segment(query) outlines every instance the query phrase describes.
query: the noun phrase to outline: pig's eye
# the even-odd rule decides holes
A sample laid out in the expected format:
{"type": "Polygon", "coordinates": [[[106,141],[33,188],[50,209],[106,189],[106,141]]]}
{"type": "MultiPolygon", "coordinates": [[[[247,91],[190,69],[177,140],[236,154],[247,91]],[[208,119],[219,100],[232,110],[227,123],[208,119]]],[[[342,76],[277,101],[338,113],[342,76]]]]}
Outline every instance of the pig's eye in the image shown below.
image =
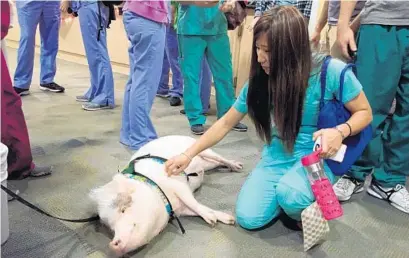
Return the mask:
{"type": "Polygon", "coordinates": [[[124,207],[121,211],[123,214],[125,212],[125,208],[124,207]]]}
{"type": "Polygon", "coordinates": [[[133,226],[136,227],[136,223],[134,223],[133,226]]]}

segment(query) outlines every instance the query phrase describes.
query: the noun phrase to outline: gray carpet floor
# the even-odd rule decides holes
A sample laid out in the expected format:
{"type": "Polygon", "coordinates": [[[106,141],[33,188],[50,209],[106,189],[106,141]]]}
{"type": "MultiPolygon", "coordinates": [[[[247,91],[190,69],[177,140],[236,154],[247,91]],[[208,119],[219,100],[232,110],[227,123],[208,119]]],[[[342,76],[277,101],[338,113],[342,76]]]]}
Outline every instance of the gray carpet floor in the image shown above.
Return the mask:
{"type": "MultiPolygon", "coordinates": [[[[38,165],[52,165],[55,173],[50,177],[36,180],[8,181],[20,190],[22,196],[55,215],[67,218],[81,218],[93,215],[93,211],[86,196],[90,188],[108,182],[118,169],[125,166],[132,153],[118,142],[121,123],[121,112],[124,86],[128,77],[115,73],[117,109],[89,113],[82,110],[79,103],[75,102],[75,96],[83,94],[89,85],[89,72],[86,66],[59,60],[56,81],[66,87],[66,92],[60,95],[39,91],[39,59],[36,55],[31,95],[23,97],[23,107],[28,125],[35,161],[38,165]]],[[[183,236],[175,225],[170,225],[149,245],[128,257],[313,257],[409,257],[409,216],[374,198],[363,192],[343,205],[345,214],[341,219],[330,222],[331,231],[326,242],[307,253],[303,252],[302,235],[284,227],[281,220],[261,232],[248,232],[238,227],[218,224],[215,228],[210,228],[201,218],[181,218],[188,233],[183,236]]],[[[107,246],[113,234],[99,223],[77,224],[61,222],[41,215],[15,201],[9,203],[10,227],[10,238],[2,247],[2,257],[8,258],[21,257],[45,258],[52,257],[113,257],[107,246]]],[[[228,173],[216,171],[207,174],[203,186],[195,195],[199,201],[214,208],[233,213],[235,201],[240,187],[258,160],[261,146],[252,127],[247,133],[232,132],[214,149],[221,154],[244,162],[244,173],[228,173]]],[[[170,107],[166,100],[157,98],[152,111],[152,117],[159,135],[180,134],[190,135],[186,118],[179,114],[180,107],[170,107]]],[[[13,74],[16,66],[16,51],[9,48],[10,69],[13,74]]],[[[213,109],[208,119],[209,126],[216,120],[213,109]]]]}

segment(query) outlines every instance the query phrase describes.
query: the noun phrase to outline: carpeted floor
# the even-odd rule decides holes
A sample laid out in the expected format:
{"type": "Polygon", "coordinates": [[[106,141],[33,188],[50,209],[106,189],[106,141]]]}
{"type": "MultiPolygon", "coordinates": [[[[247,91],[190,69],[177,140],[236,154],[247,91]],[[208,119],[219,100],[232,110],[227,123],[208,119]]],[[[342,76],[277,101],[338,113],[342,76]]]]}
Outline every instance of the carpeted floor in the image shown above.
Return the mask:
{"type": "MultiPolygon", "coordinates": [[[[8,182],[21,190],[21,195],[55,215],[67,218],[81,218],[93,215],[87,195],[90,188],[108,182],[118,169],[125,166],[132,153],[118,143],[122,109],[123,89],[128,77],[115,73],[117,109],[92,112],[83,111],[74,98],[86,90],[89,84],[88,67],[59,60],[56,81],[66,87],[65,94],[54,94],[40,91],[38,87],[39,81],[39,59],[37,55],[31,95],[23,97],[23,106],[28,125],[36,163],[54,166],[54,174],[49,178],[8,182]]],[[[409,216],[391,207],[385,202],[372,198],[365,192],[353,197],[351,201],[343,205],[345,214],[341,219],[330,223],[331,231],[327,241],[307,253],[303,252],[301,233],[292,231],[284,227],[281,220],[261,232],[247,232],[238,227],[218,224],[215,228],[210,228],[201,218],[181,218],[188,233],[183,236],[175,225],[169,225],[165,231],[148,246],[129,257],[317,257],[394,257],[409,257],[409,216]]],[[[57,257],[113,257],[107,248],[112,234],[105,228],[97,223],[81,224],[65,223],[42,216],[15,201],[9,203],[10,227],[10,238],[2,248],[2,258],[27,257],[40,258],[57,257]]],[[[248,133],[233,132],[214,149],[227,157],[242,160],[245,165],[242,174],[213,171],[207,175],[203,186],[196,194],[197,199],[206,205],[233,213],[237,194],[246,177],[258,160],[260,144],[252,127],[248,133]]],[[[179,114],[180,107],[170,107],[166,100],[157,98],[153,107],[152,116],[159,135],[180,134],[190,135],[186,118],[179,114]]],[[[9,48],[10,71],[14,72],[16,60],[16,51],[9,48]]],[[[214,110],[208,120],[208,125],[215,121],[214,110]]]]}

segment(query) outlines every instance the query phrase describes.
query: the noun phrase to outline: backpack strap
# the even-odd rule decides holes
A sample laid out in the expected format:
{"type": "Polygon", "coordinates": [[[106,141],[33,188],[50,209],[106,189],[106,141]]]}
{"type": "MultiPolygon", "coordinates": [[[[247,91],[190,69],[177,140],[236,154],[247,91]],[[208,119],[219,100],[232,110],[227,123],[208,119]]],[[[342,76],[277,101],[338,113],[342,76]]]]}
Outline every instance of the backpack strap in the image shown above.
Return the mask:
{"type": "Polygon", "coordinates": [[[343,96],[343,92],[344,80],[346,71],[350,68],[352,68],[354,73],[355,73],[355,68],[356,68],[355,64],[351,63],[348,63],[342,71],[340,77],[340,82],[339,97],[339,101],[342,102],[343,96]]]}
{"type": "Polygon", "coordinates": [[[324,104],[324,100],[326,85],[326,77],[329,63],[331,59],[331,55],[330,57],[329,55],[324,58],[324,61],[322,65],[320,78],[321,86],[321,92],[320,105],[320,109],[323,108],[324,104]]]}

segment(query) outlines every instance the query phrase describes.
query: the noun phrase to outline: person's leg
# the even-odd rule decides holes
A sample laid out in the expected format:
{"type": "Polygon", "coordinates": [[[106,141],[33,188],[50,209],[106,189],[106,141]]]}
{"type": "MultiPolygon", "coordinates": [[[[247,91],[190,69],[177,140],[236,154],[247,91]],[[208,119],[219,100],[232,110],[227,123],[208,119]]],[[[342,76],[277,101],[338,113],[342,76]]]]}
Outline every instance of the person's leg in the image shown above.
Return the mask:
{"type": "Polygon", "coordinates": [[[178,57],[179,53],[177,37],[176,31],[175,31],[172,26],[168,30],[167,47],[167,51],[168,57],[172,72],[172,87],[170,90],[169,94],[171,98],[173,97],[176,99],[173,101],[174,106],[181,104],[180,100],[183,96],[183,82],[181,70],[179,63],[178,57]]]}
{"type": "Polygon", "coordinates": [[[382,162],[382,154],[383,146],[381,136],[385,126],[390,107],[395,95],[400,78],[402,63],[402,58],[399,52],[399,48],[395,30],[391,30],[391,26],[369,25],[362,25],[357,37],[358,48],[356,65],[357,71],[357,77],[361,84],[371,106],[373,114],[373,119],[372,123],[373,131],[373,138],[366,148],[363,154],[355,163],[349,172],[337,182],[334,189],[340,200],[348,200],[353,193],[362,191],[363,183],[367,175],[371,173],[374,168],[379,168],[382,162]],[[387,76],[384,75],[387,70],[387,76]]]}
{"type": "Polygon", "coordinates": [[[249,230],[253,230],[262,228],[267,225],[276,218],[277,218],[281,211],[277,200],[276,187],[277,184],[286,171],[287,167],[275,166],[269,161],[267,162],[263,157],[261,160],[245,181],[239,193],[236,205],[236,222],[243,228],[249,230]]]}
{"type": "Polygon", "coordinates": [[[206,117],[202,113],[202,104],[200,100],[200,87],[199,82],[200,68],[201,68],[200,64],[202,60],[206,46],[205,36],[198,36],[178,35],[179,52],[179,57],[184,83],[184,106],[187,117],[193,133],[197,134],[201,134],[204,132],[203,127],[206,121],[206,117]],[[196,128],[200,128],[197,131],[196,128]]]}
{"type": "MultiPolygon", "coordinates": [[[[224,34],[213,36],[208,36],[207,39],[208,48],[206,50],[206,55],[209,66],[213,76],[216,93],[217,117],[219,120],[231,107],[235,100],[235,95],[233,85],[233,79],[232,60],[228,35],[224,34]]],[[[243,132],[248,130],[246,125],[239,123],[232,129],[234,130],[243,132]]]]}
{"type": "Polygon", "coordinates": [[[169,29],[167,26],[166,31],[166,39],[164,55],[162,67],[162,71],[159,86],[157,92],[157,96],[167,98],[169,95],[169,79],[170,63],[168,55],[169,42],[168,44],[169,38],[169,29]]]}
{"type": "Polygon", "coordinates": [[[106,39],[107,33],[106,28],[108,12],[108,8],[99,2],[95,2],[82,6],[78,11],[82,36],[87,58],[91,79],[91,89],[86,93],[85,97],[87,97],[90,103],[82,105],[85,110],[98,110],[108,108],[112,108],[115,106],[114,95],[114,85],[113,74],[108,51],[106,39]],[[99,32],[99,41],[97,35],[100,27],[99,14],[100,10],[102,20],[101,22],[104,29],[99,32]]]}
{"type": "MultiPolygon", "coordinates": [[[[300,162],[297,162],[279,181],[276,187],[276,191],[277,199],[279,205],[288,216],[293,219],[299,221],[301,220],[301,212],[315,201],[315,198],[312,192],[310,183],[307,177],[306,171],[305,171],[300,162]]],[[[335,177],[330,170],[329,167],[325,166],[325,171],[328,178],[331,183],[334,183],[335,177]]]]}
{"type": "MultiPolygon", "coordinates": [[[[130,130],[128,146],[132,149],[136,150],[153,139],[158,138],[150,117],[150,111],[158,88],[163,59],[165,44],[165,25],[146,19],[131,12],[124,12],[124,19],[125,28],[133,49],[134,57],[133,71],[131,72],[132,80],[128,94],[129,94],[129,126],[130,130]]],[[[121,142],[125,142],[124,139],[121,138],[121,142]]]]}
{"type": "Polygon", "coordinates": [[[56,63],[56,57],[58,52],[59,42],[59,30],[61,21],[60,14],[61,14],[60,7],[60,1],[44,1],[42,11],[39,27],[41,39],[41,50],[40,61],[41,65],[40,78],[40,89],[49,91],[54,92],[64,92],[65,89],[54,82],[54,78],[57,70],[56,63]]]}
{"type": "Polygon", "coordinates": [[[200,92],[203,111],[201,111],[205,114],[209,111],[210,101],[211,92],[212,78],[212,74],[210,70],[209,64],[208,64],[206,56],[204,56],[202,62],[202,67],[200,77],[200,84],[201,94],[200,92]]]}
{"type": "MultiPolygon", "coordinates": [[[[385,84],[381,87],[389,87],[391,91],[396,90],[396,107],[395,112],[390,119],[390,123],[383,130],[382,137],[383,161],[379,167],[375,167],[373,175],[373,179],[372,183],[368,189],[368,193],[375,197],[389,201],[396,208],[404,212],[409,213],[409,194],[405,186],[407,178],[409,175],[409,163],[407,158],[409,151],[409,53],[409,26],[405,27],[390,26],[386,35],[381,34],[381,36],[394,37],[397,41],[395,45],[385,46],[381,49],[397,51],[400,55],[396,56],[392,55],[387,59],[387,65],[401,63],[400,68],[393,66],[388,69],[388,77],[395,74],[391,69],[397,69],[397,72],[401,72],[396,85],[391,84],[389,85],[385,84]]],[[[390,105],[383,104],[382,115],[386,117],[389,111],[390,105]]],[[[371,103],[377,111],[377,105],[381,105],[382,101],[378,100],[376,104],[371,103]]]]}
{"type": "MultiPolygon", "coordinates": [[[[120,132],[120,142],[125,145],[130,146],[130,140],[129,136],[131,132],[130,121],[130,93],[132,82],[133,72],[135,68],[136,57],[134,52],[134,48],[131,43],[128,49],[129,63],[130,70],[127,83],[124,90],[124,97],[122,113],[122,124],[120,132]]],[[[123,15],[123,19],[124,27],[126,23],[127,23],[131,16],[125,13],[123,15]]],[[[129,35],[127,35],[129,41],[131,42],[131,39],[129,35]]]]}
{"type": "Polygon", "coordinates": [[[17,57],[17,65],[14,76],[14,86],[17,92],[21,95],[27,95],[32,81],[34,63],[35,45],[35,41],[36,29],[41,17],[42,9],[43,2],[35,1],[27,3],[21,1],[17,1],[16,3],[18,18],[20,29],[20,37],[18,50],[17,57]]]}
{"type": "Polygon", "coordinates": [[[30,176],[34,176],[36,177],[50,175],[51,173],[51,167],[39,167],[34,165],[33,161],[29,136],[22,107],[21,97],[13,89],[11,80],[3,54],[1,51],[1,80],[2,84],[1,91],[1,142],[8,147],[8,154],[7,159],[9,179],[21,179],[30,176]]]}

